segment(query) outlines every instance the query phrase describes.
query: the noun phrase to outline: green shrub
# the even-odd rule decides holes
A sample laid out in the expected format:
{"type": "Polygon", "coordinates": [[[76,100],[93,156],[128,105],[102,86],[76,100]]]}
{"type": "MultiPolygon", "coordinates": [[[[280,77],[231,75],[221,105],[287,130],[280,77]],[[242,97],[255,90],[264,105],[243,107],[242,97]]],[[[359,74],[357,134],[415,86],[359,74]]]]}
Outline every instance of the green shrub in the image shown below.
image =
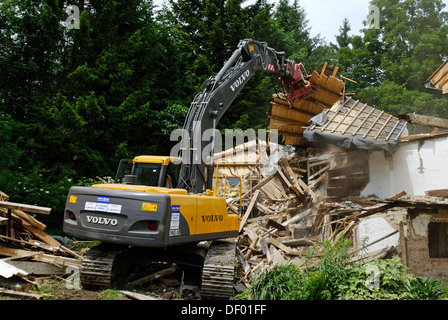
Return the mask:
{"type": "Polygon", "coordinates": [[[406,267],[401,263],[400,258],[396,256],[391,259],[375,259],[365,264],[357,263],[352,264],[350,271],[350,275],[345,283],[339,287],[339,299],[356,300],[391,300],[404,299],[406,295],[404,291],[406,287],[415,276],[406,273],[406,267]]]}
{"type": "Polygon", "coordinates": [[[285,299],[288,294],[293,290],[295,290],[301,285],[303,276],[300,268],[293,264],[276,265],[272,270],[264,271],[252,279],[250,282],[249,294],[245,293],[245,296],[255,300],[278,300],[285,299]]]}
{"type": "Polygon", "coordinates": [[[361,261],[355,262],[351,261],[349,253],[350,241],[342,240],[335,243],[325,241],[316,245],[309,249],[305,258],[305,263],[302,269],[292,264],[278,265],[271,270],[264,271],[249,281],[251,287],[235,298],[239,299],[270,300],[375,300],[431,300],[442,299],[446,296],[447,286],[442,286],[438,281],[424,280],[414,275],[407,273],[407,269],[397,256],[390,259],[375,259],[369,262],[361,261]]]}
{"type": "Polygon", "coordinates": [[[419,277],[411,280],[409,284],[406,284],[406,291],[405,293],[406,299],[413,300],[438,300],[443,298],[444,294],[442,290],[442,287],[440,283],[436,281],[431,281],[429,278],[425,280],[419,277]]]}

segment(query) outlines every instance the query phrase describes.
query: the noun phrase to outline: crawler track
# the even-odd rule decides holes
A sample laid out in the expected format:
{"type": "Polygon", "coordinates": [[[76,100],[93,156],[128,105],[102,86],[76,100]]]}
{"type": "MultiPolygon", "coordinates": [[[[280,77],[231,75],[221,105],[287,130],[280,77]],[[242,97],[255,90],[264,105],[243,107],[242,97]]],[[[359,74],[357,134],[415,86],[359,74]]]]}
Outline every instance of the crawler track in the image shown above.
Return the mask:
{"type": "Polygon", "coordinates": [[[116,246],[112,246],[105,244],[101,244],[88,250],[85,257],[82,262],[80,275],[81,285],[85,288],[114,288],[117,284],[116,273],[117,267],[115,262],[118,254],[124,251],[126,247],[116,246]]]}
{"type": "Polygon", "coordinates": [[[80,273],[81,285],[86,289],[115,288],[126,283],[126,275],[125,270],[135,261],[134,257],[147,258],[142,260],[151,261],[151,258],[157,257],[158,262],[161,257],[168,262],[174,262],[182,264],[191,265],[202,266],[202,280],[201,293],[202,299],[230,299],[233,295],[234,273],[235,265],[236,243],[228,241],[213,241],[210,245],[206,253],[202,251],[201,247],[184,247],[180,250],[172,251],[163,251],[164,255],[157,255],[158,250],[154,248],[149,249],[133,248],[102,243],[88,251],[82,262],[80,273]],[[154,253],[150,256],[148,252],[154,253]]]}
{"type": "Polygon", "coordinates": [[[205,258],[202,274],[202,282],[201,295],[203,299],[228,299],[233,296],[234,272],[235,266],[236,242],[218,241],[212,242],[205,258]]]}

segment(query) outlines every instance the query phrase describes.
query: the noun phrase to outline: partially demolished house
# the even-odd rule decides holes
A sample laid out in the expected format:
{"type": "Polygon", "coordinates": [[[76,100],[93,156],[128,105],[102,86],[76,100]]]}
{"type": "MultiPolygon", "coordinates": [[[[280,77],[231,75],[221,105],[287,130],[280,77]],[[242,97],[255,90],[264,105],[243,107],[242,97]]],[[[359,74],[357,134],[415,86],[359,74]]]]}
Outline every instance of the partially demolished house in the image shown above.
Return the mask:
{"type": "Polygon", "coordinates": [[[358,259],[361,252],[367,252],[365,259],[399,256],[412,273],[433,278],[448,277],[448,180],[448,168],[444,161],[448,156],[448,133],[442,129],[448,129],[448,120],[412,114],[395,117],[355,99],[345,93],[345,78],[339,74],[337,67],[331,67],[324,63],[307,78],[314,90],[312,97],[288,104],[281,94],[274,95],[269,111],[270,130],[276,130],[282,138],[279,146],[263,141],[251,141],[240,147],[240,151],[255,147],[258,151],[250,164],[233,149],[215,156],[215,163],[226,153],[235,155],[231,165],[224,165],[214,173],[224,181],[231,175],[242,177],[241,187],[236,183],[220,190],[225,191],[231,209],[237,213],[239,204],[244,208],[239,249],[239,256],[245,271],[245,279],[267,266],[288,261],[301,265],[301,257],[311,245],[323,240],[338,241],[343,238],[352,238],[354,259],[358,259]],[[429,133],[410,135],[408,126],[427,126],[429,133]],[[271,170],[274,161],[276,170],[271,170]]]}

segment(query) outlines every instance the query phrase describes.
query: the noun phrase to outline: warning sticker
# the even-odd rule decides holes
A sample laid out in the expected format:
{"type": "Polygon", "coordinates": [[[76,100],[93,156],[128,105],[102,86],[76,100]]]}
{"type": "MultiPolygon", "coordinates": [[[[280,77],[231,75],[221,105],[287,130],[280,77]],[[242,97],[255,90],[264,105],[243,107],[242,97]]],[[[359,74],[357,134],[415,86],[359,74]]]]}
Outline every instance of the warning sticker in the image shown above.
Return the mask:
{"type": "Polygon", "coordinates": [[[143,202],[142,205],[142,211],[155,211],[153,212],[157,211],[158,204],[156,203],[149,203],[143,202]]]}
{"type": "Polygon", "coordinates": [[[171,217],[170,230],[179,229],[180,223],[180,205],[172,205],[171,213],[171,217]]]}

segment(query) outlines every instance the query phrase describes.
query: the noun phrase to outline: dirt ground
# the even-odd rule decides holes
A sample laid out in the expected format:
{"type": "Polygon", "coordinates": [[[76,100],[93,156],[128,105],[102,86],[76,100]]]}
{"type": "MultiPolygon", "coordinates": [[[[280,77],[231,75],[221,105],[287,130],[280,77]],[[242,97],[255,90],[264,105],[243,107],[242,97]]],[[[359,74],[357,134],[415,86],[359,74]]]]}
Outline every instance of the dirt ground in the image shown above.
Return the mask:
{"type": "MultiPolygon", "coordinates": [[[[180,271],[165,277],[153,281],[147,284],[126,290],[131,292],[135,292],[146,296],[156,300],[170,300],[174,299],[195,300],[200,299],[200,289],[197,274],[184,274],[183,280],[182,291],[180,295],[182,276],[182,272],[180,271]]],[[[64,279],[47,279],[37,284],[32,292],[42,295],[44,299],[51,300],[131,300],[133,299],[120,292],[121,288],[93,291],[95,290],[86,290],[82,288],[78,289],[70,289],[64,279]]]]}

